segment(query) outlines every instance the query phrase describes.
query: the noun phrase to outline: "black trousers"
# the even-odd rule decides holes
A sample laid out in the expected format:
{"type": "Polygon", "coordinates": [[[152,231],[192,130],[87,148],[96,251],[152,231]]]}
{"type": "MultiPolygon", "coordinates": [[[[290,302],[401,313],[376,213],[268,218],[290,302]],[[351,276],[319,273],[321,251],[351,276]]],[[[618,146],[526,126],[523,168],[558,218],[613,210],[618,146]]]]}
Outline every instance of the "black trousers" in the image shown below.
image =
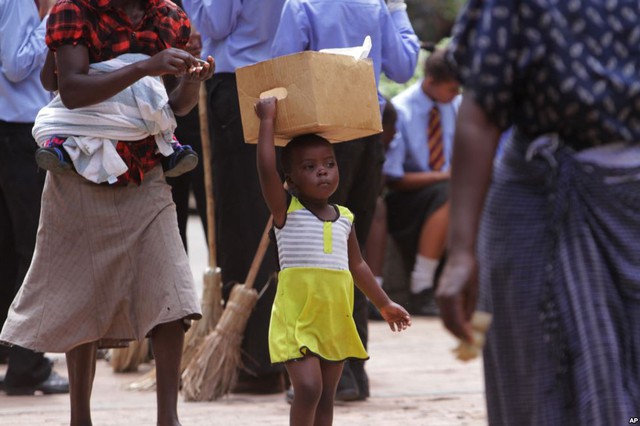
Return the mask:
{"type": "MultiPolygon", "coordinates": [[[[256,167],[256,146],[244,143],[235,74],[216,74],[207,84],[209,112],[209,123],[212,152],[212,166],[216,221],[216,234],[218,263],[221,269],[223,283],[244,282],[268,218],[269,212],[261,192],[256,167]]],[[[275,295],[275,285],[270,285],[259,300],[249,319],[242,344],[244,365],[254,374],[260,376],[284,371],[281,365],[271,365],[268,347],[268,333],[271,309],[275,295]]],[[[260,292],[277,268],[276,255],[273,244],[268,251],[256,279],[255,288],[260,292]]],[[[231,286],[225,285],[225,299],[231,286]]]]}
{"type": "MultiPolygon", "coordinates": [[[[365,245],[375,211],[376,201],[381,189],[381,176],[384,159],[384,151],[381,134],[338,144],[334,146],[339,169],[340,182],[336,192],[332,196],[330,201],[347,207],[354,213],[356,234],[361,250],[365,245]]],[[[359,289],[355,287],[354,298],[354,318],[359,335],[366,348],[368,341],[368,305],[366,297],[359,289]]],[[[368,395],[369,391],[368,379],[364,369],[364,361],[350,360],[345,365],[345,370],[349,369],[353,372],[361,392],[368,395]]]]}
{"type": "MultiPolygon", "coordinates": [[[[44,171],[39,171],[34,157],[37,146],[31,135],[32,124],[9,123],[0,121],[0,325],[4,325],[10,306],[21,285],[30,265],[34,250],[39,219],[41,198],[45,175],[44,171]]],[[[43,354],[14,346],[9,351],[9,363],[5,378],[5,387],[29,386],[45,380],[51,372],[51,363],[43,354]]]]}
{"type": "Polygon", "coordinates": [[[177,121],[176,136],[182,145],[190,145],[195,152],[199,155],[199,161],[197,167],[190,172],[174,178],[166,178],[172,189],[172,196],[176,207],[179,231],[186,251],[187,249],[187,225],[189,213],[189,199],[190,191],[193,191],[197,212],[201,219],[206,237],[207,231],[206,198],[204,184],[204,175],[202,147],[199,119],[199,110],[196,106],[190,113],[182,117],[176,117],[177,121]]]}

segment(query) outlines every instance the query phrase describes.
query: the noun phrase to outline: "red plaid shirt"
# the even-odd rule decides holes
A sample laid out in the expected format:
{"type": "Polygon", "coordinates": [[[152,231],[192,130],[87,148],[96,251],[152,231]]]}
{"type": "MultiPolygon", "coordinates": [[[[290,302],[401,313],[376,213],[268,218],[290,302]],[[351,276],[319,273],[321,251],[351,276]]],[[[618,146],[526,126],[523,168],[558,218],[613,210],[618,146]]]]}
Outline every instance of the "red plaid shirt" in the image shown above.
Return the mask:
{"type": "MultiPolygon", "coordinates": [[[[111,0],[59,0],[51,11],[47,24],[46,43],[54,52],[59,46],[83,44],[88,48],[90,63],[106,61],[125,53],[142,53],[151,56],[169,47],[184,49],[189,39],[191,30],[189,21],[185,13],[169,0],[145,0],[145,15],[135,27],[125,12],[110,5],[111,0]]],[[[119,142],[117,146],[118,152],[128,167],[128,172],[119,177],[118,184],[140,183],[146,173],[158,164],[161,158],[156,152],[155,138],[150,137],[138,142],[119,142]]]]}

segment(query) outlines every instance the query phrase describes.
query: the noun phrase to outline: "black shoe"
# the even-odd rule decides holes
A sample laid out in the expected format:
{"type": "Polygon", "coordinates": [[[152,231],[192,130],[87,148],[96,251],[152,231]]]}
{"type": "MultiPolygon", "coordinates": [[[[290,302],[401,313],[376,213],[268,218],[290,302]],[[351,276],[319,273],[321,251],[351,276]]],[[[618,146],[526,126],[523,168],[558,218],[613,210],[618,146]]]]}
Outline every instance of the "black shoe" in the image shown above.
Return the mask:
{"type": "Polygon", "coordinates": [[[361,394],[358,384],[354,375],[350,368],[344,368],[341,376],[338,383],[335,399],[337,401],[357,401],[366,399],[366,396],[361,394]]]}
{"type": "Polygon", "coordinates": [[[183,145],[176,148],[173,154],[166,158],[162,161],[165,176],[170,178],[179,176],[192,170],[198,165],[198,156],[189,145],[183,145]]]}
{"type": "Polygon", "coordinates": [[[60,146],[61,147],[45,147],[37,149],[35,155],[36,162],[40,168],[55,173],[62,173],[71,170],[71,160],[68,154],[64,148],[60,146]]]}
{"type": "Polygon", "coordinates": [[[434,289],[430,288],[422,291],[416,294],[410,294],[408,304],[408,310],[411,315],[433,317],[439,316],[439,309],[436,303],[434,295],[434,289]]]}
{"type": "Polygon", "coordinates": [[[282,373],[270,373],[259,376],[249,376],[239,379],[235,386],[231,389],[231,393],[252,394],[271,394],[284,392],[284,378],[282,373]]]}
{"type": "Polygon", "coordinates": [[[54,371],[52,371],[47,379],[40,383],[35,385],[19,387],[8,387],[5,382],[4,390],[8,396],[20,396],[33,395],[37,392],[40,392],[46,395],[51,394],[60,394],[69,393],[69,383],[67,379],[60,376],[54,371]]]}
{"type": "Polygon", "coordinates": [[[292,404],[294,397],[294,392],[293,387],[291,387],[286,391],[285,395],[285,399],[288,404],[292,404]]]}

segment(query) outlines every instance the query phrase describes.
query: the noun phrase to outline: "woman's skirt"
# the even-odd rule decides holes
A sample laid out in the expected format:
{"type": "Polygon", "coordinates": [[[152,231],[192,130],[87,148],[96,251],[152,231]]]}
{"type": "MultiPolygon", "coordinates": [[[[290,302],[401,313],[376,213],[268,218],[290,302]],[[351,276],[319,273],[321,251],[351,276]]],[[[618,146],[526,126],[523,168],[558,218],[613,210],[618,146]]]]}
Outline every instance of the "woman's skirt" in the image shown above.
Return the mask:
{"type": "Polygon", "coordinates": [[[65,352],[83,343],[98,341],[101,347],[125,346],[129,340],[142,340],[156,325],[177,320],[197,319],[201,317],[199,302],[188,260],[178,231],[175,207],[170,190],[163,177],[162,168],[158,166],[146,175],[141,186],[111,187],[94,184],[73,173],[57,174],[48,173],[42,199],[42,207],[36,247],[31,266],[21,288],[14,301],[0,336],[0,341],[42,352],[65,352]]]}
{"type": "Polygon", "coordinates": [[[591,149],[577,153],[551,137],[533,141],[511,141],[495,169],[481,224],[478,249],[480,272],[480,309],[493,311],[494,320],[488,335],[484,359],[489,425],[608,425],[625,424],[640,412],[640,148],[608,147],[591,149]]]}

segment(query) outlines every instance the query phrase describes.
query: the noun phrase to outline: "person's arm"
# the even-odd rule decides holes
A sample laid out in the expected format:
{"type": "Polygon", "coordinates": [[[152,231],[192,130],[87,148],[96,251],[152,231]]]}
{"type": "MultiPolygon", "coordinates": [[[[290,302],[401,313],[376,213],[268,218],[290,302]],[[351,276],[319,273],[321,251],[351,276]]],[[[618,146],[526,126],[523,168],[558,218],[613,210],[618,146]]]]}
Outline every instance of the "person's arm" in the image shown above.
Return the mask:
{"type": "Polygon", "coordinates": [[[183,0],[183,8],[197,29],[208,38],[215,40],[222,40],[229,36],[235,29],[242,9],[242,0],[183,0]]]}
{"type": "MultiPolygon", "coordinates": [[[[0,22],[0,61],[4,76],[13,83],[17,83],[28,77],[42,66],[45,60],[47,49],[45,42],[46,20],[40,20],[37,9],[34,2],[22,2],[13,0],[4,2],[4,8],[0,22]]],[[[54,0],[43,0],[41,4],[41,10],[48,12],[54,4],[54,0]]]]}
{"type": "Polygon", "coordinates": [[[55,54],[52,50],[48,50],[44,65],[41,71],[40,76],[41,83],[45,89],[51,92],[58,90],[57,72],[56,67],[55,58],[55,54]]]}
{"type": "MultiPolygon", "coordinates": [[[[199,62],[191,55],[185,51],[173,48],[166,49],[147,59],[108,73],[89,75],[89,57],[88,48],[81,44],[74,45],[68,44],[59,47],[56,53],[56,62],[58,69],[58,83],[61,99],[65,106],[70,109],[91,105],[105,100],[113,96],[145,76],[182,75],[192,67],[199,66],[199,62]]],[[[182,107],[182,96],[189,96],[188,92],[184,95],[180,93],[174,95],[178,102],[178,107],[182,107]]]]}
{"type": "Polygon", "coordinates": [[[388,179],[386,182],[388,187],[397,191],[414,191],[427,186],[446,180],[450,179],[450,173],[447,171],[430,171],[426,172],[405,172],[401,178],[397,179],[388,179]]]}
{"type": "Polygon", "coordinates": [[[399,83],[403,83],[409,80],[414,74],[420,48],[419,42],[411,24],[406,10],[401,8],[397,8],[382,16],[382,22],[382,70],[388,78],[399,83]]]}
{"type": "Polygon", "coordinates": [[[482,108],[470,96],[464,96],[457,118],[454,144],[451,185],[450,224],[448,234],[448,259],[436,292],[437,299],[445,326],[456,336],[469,342],[473,341],[469,322],[477,301],[477,278],[475,249],[480,217],[491,178],[494,156],[500,136],[500,129],[488,117],[482,108]]]}
{"type": "Polygon", "coordinates": [[[256,112],[260,120],[260,124],[257,149],[257,167],[260,184],[263,196],[273,217],[274,226],[281,227],[285,224],[287,205],[286,193],[283,188],[283,184],[278,173],[276,163],[276,157],[274,143],[274,128],[275,122],[277,101],[275,97],[261,99],[256,105],[256,112]]]}
{"type": "Polygon", "coordinates": [[[383,317],[388,323],[392,331],[402,331],[412,324],[410,316],[404,308],[392,301],[376,281],[368,265],[362,257],[355,231],[355,224],[350,231],[348,243],[349,268],[355,283],[358,287],[376,307],[380,312],[383,317]]]}

